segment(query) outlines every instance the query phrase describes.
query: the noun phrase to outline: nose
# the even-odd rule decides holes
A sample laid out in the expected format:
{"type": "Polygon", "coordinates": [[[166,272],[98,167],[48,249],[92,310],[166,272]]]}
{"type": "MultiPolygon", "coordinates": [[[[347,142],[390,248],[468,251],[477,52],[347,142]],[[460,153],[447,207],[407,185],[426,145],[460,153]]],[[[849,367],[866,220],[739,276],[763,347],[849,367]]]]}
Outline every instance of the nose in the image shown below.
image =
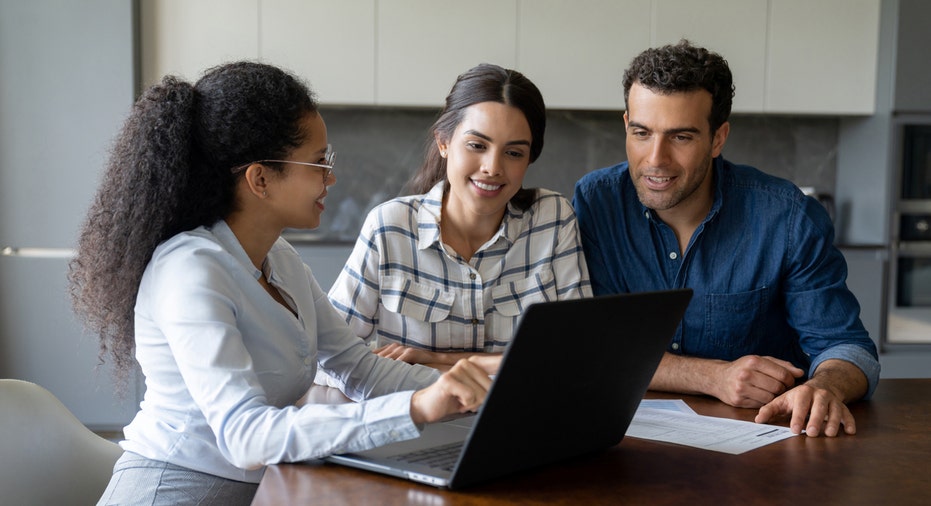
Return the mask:
{"type": "Polygon", "coordinates": [[[328,187],[334,185],[337,181],[337,177],[335,173],[331,169],[326,175],[324,181],[326,187],[328,187]]]}
{"type": "Polygon", "coordinates": [[[482,160],[481,170],[483,173],[491,176],[498,175],[501,171],[502,164],[501,159],[504,155],[503,153],[499,153],[497,150],[489,149],[486,153],[482,160]]]}
{"type": "Polygon", "coordinates": [[[649,147],[648,162],[651,166],[658,167],[664,166],[669,161],[669,144],[663,136],[654,136],[649,147]]]}

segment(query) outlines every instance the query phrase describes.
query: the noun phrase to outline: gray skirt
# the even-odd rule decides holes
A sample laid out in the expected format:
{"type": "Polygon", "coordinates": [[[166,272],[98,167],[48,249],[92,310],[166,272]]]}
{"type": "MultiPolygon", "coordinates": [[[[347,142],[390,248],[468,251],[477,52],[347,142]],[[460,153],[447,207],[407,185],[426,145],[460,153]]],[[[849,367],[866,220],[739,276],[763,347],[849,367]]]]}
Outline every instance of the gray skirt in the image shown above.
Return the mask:
{"type": "Polygon", "coordinates": [[[115,464],[113,476],[97,505],[250,505],[258,487],[257,484],[236,481],[188,469],[165,462],[149,459],[130,452],[125,452],[115,464]]]}

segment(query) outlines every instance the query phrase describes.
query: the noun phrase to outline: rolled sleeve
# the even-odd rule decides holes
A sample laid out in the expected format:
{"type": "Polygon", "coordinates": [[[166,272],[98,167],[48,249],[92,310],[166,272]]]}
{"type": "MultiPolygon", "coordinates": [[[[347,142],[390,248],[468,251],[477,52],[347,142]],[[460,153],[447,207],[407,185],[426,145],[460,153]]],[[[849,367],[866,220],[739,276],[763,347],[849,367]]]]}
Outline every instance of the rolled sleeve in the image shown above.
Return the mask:
{"type": "Polygon", "coordinates": [[[809,372],[809,376],[813,375],[816,369],[825,361],[831,359],[838,359],[851,363],[859,368],[865,375],[868,381],[868,390],[862,399],[869,399],[872,395],[878,383],[880,375],[880,364],[873,354],[862,347],[854,344],[839,344],[826,349],[816,357],[813,357],[809,372]]]}

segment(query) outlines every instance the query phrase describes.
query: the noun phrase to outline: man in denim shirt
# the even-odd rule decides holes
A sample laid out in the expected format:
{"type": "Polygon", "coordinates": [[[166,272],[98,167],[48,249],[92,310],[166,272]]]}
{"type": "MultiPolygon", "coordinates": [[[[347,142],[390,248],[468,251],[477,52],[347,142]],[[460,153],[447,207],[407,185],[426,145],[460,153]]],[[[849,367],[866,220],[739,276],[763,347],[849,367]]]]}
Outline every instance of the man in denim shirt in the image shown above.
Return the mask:
{"type": "Polygon", "coordinates": [[[791,417],[790,428],[797,434],[836,436],[843,424],[845,433],[855,434],[855,421],[845,404],[871,395],[879,379],[877,349],[859,320],[859,305],[845,283],[847,268],[841,253],[833,246],[834,228],[825,210],[791,183],[746,166],[732,164],[720,156],[730,129],[728,121],[734,89],[727,62],[720,56],[686,42],[645,51],[635,58],[624,76],[628,162],[589,173],[576,184],[574,203],[595,295],[691,287],[695,294],[679,329],[650,385],[655,390],[712,395],[734,406],[760,409],[755,421],[763,423],[779,417],[791,417]]]}

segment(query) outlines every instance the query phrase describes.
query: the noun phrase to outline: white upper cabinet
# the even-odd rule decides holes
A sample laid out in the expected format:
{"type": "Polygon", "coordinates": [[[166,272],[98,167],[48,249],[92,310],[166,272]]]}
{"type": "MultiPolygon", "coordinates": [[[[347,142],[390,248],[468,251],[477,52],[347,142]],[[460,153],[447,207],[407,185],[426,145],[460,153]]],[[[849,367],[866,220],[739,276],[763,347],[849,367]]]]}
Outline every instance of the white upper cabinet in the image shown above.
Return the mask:
{"type": "Polygon", "coordinates": [[[520,0],[518,15],[518,68],[539,87],[549,108],[607,109],[612,110],[624,109],[622,79],[624,70],[634,56],[650,44],[651,0],[520,0]]]}
{"type": "Polygon", "coordinates": [[[258,25],[257,20],[259,0],[141,0],[140,4],[142,65],[141,69],[142,85],[147,86],[158,83],[163,75],[172,74],[194,81],[200,77],[204,70],[228,61],[258,58],[258,25]]]}
{"type": "Polygon", "coordinates": [[[309,2],[305,0],[262,0],[259,30],[259,52],[263,61],[284,67],[307,80],[322,104],[373,104],[375,100],[375,0],[309,2]]]}
{"type": "Polygon", "coordinates": [[[517,14],[516,0],[474,0],[467,2],[448,0],[381,0],[377,5],[376,103],[382,105],[421,106],[440,107],[458,75],[481,63],[492,63],[511,68],[516,64],[516,44],[517,14]]]}
{"type": "Polygon", "coordinates": [[[234,59],[258,59],[286,67],[309,81],[323,104],[414,106],[439,107],[459,74],[484,61],[519,70],[537,84],[549,108],[623,110],[622,76],[631,59],[644,49],[686,39],[722,54],[730,63],[736,86],[734,113],[871,114],[875,108],[880,0],[475,0],[467,3],[442,0],[141,0],[143,83],[148,86],[169,72],[195,80],[205,68],[234,59]]]}
{"type": "Polygon", "coordinates": [[[872,114],[875,110],[878,42],[879,36],[879,0],[771,0],[769,19],[769,36],[764,111],[778,113],[829,114],[872,114]]]}
{"type": "Polygon", "coordinates": [[[732,108],[732,112],[758,112],[763,110],[766,65],[767,0],[722,0],[706,1],[684,0],[655,0],[656,18],[653,46],[676,43],[683,38],[722,55],[727,60],[732,73],[736,90],[732,108]]]}

